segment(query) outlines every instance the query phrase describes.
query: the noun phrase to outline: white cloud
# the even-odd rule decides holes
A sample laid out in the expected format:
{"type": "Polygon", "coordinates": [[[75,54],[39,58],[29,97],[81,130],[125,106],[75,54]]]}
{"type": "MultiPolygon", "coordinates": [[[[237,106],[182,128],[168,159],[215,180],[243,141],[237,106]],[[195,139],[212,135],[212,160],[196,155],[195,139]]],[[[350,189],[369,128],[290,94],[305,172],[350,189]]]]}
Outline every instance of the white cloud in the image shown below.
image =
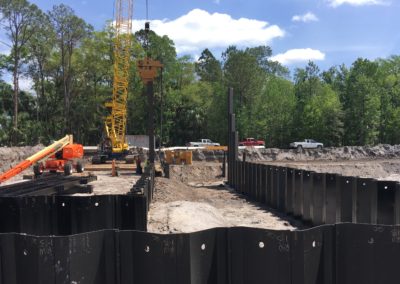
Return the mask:
{"type": "Polygon", "coordinates": [[[344,4],[348,4],[354,6],[373,5],[390,5],[390,2],[386,0],[327,0],[330,4],[330,6],[335,7],[336,7],[340,6],[344,4]]]}
{"type": "Polygon", "coordinates": [[[325,54],[321,51],[309,48],[305,48],[307,49],[293,49],[289,50],[284,53],[278,54],[272,57],[271,56],[271,60],[280,62],[281,64],[285,65],[289,65],[295,63],[311,61],[320,61],[325,59],[325,54]]]}
{"type": "Polygon", "coordinates": [[[30,78],[25,77],[21,77],[20,79],[19,77],[19,89],[23,91],[29,92],[33,92],[33,86],[34,84],[32,79],[30,78]]]}
{"type": "MultiPolygon", "coordinates": [[[[166,35],[174,41],[178,53],[195,53],[200,51],[205,48],[224,48],[230,45],[245,46],[249,46],[264,45],[270,43],[273,39],[284,37],[285,33],[278,25],[269,25],[268,22],[245,18],[234,19],[228,14],[215,13],[211,14],[206,11],[198,9],[194,9],[187,14],[173,20],[168,19],[151,21],[151,29],[161,36],[166,35]]],[[[144,28],[144,20],[134,20],[133,25],[134,32],[144,28]]]]}
{"type": "Polygon", "coordinates": [[[307,12],[306,14],[302,15],[296,15],[292,17],[292,21],[297,22],[304,22],[319,21],[318,17],[314,14],[311,12],[307,12]]]}
{"type": "MultiPolygon", "coordinates": [[[[33,86],[34,84],[32,79],[28,77],[22,76],[20,77],[19,78],[19,89],[22,91],[31,92],[29,93],[34,93],[33,86]]],[[[9,71],[8,73],[4,73],[1,79],[8,84],[9,84],[14,88],[13,78],[11,73],[9,71]]]]}

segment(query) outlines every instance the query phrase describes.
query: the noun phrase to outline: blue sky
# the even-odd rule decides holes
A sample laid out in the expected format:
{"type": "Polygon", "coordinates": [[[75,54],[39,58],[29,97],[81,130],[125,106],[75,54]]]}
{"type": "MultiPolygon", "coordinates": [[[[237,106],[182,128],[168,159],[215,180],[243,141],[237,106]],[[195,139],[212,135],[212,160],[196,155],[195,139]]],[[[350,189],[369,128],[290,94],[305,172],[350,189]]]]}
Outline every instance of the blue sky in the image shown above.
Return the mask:
{"type": "MultiPolygon", "coordinates": [[[[371,59],[384,58],[393,55],[400,55],[400,0],[195,0],[191,1],[173,0],[149,0],[149,16],[154,30],[160,34],[166,34],[175,41],[179,55],[189,54],[196,58],[206,46],[214,52],[216,57],[220,57],[222,51],[232,44],[242,47],[262,45],[271,45],[275,59],[287,66],[292,70],[296,67],[304,67],[308,60],[314,60],[323,71],[334,65],[350,64],[359,57],[371,59]]],[[[113,18],[114,0],[64,0],[60,1],[38,0],[30,0],[46,12],[54,5],[63,3],[73,8],[77,14],[98,29],[103,28],[106,21],[113,18]]],[[[136,0],[134,4],[134,25],[136,29],[142,27],[146,15],[145,0],[136,0]]]]}

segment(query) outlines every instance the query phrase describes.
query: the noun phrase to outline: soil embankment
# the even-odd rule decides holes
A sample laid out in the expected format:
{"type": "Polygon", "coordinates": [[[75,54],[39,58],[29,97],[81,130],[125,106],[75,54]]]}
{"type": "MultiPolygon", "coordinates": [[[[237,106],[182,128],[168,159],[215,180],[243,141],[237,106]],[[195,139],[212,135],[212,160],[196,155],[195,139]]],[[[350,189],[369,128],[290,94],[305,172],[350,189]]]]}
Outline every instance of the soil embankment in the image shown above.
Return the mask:
{"type": "Polygon", "coordinates": [[[337,161],[360,160],[389,159],[400,158],[400,145],[391,145],[382,144],[374,146],[360,146],[330,147],[324,148],[320,150],[318,149],[306,149],[299,151],[296,149],[279,149],[275,148],[259,149],[249,148],[239,151],[239,157],[241,158],[244,152],[246,155],[246,160],[253,161],[337,161]]]}

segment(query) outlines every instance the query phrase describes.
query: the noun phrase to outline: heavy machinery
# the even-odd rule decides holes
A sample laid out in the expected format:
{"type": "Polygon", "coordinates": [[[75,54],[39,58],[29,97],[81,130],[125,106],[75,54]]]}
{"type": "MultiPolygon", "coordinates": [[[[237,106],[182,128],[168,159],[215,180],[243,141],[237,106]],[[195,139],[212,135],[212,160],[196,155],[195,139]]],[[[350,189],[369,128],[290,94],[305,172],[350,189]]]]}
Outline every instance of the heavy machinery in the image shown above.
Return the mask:
{"type": "Polygon", "coordinates": [[[40,175],[44,170],[48,170],[54,172],[61,170],[68,175],[72,174],[72,169],[75,168],[78,172],[82,172],[84,168],[82,160],[83,154],[83,148],[81,144],[73,144],[73,135],[66,135],[65,137],[55,142],[23,161],[4,173],[0,175],[0,183],[1,183],[13,177],[28,168],[34,165],[34,171],[35,175],[40,175]]]}
{"type": "Polygon", "coordinates": [[[92,162],[94,164],[104,163],[108,160],[115,159],[123,159],[128,153],[129,147],[125,140],[126,126],[128,88],[132,41],[132,28],[133,0],[116,0],[115,15],[114,61],[113,69],[114,71],[112,101],[105,104],[109,114],[105,117],[104,128],[104,137],[99,146],[99,153],[93,157],[92,162]]]}
{"type": "Polygon", "coordinates": [[[39,176],[45,171],[49,171],[54,173],[58,171],[63,171],[65,175],[71,175],[74,168],[78,173],[82,173],[84,170],[84,164],[82,159],[84,154],[83,150],[83,146],[80,144],[75,144],[71,143],[49,157],[45,162],[41,162],[37,163],[33,166],[33,169],[35,176],[39,176]]]}

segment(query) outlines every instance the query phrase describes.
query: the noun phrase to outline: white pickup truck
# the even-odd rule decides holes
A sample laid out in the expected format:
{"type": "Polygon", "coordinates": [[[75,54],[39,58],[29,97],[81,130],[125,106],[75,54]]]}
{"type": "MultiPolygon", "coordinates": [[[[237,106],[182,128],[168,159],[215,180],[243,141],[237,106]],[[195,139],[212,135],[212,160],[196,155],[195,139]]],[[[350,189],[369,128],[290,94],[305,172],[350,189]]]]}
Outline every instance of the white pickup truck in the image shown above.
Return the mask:
{"type": "Polygon", "coordinates": [[[218,143],[213,142],[209,139],[200,139],[200,141],[195,142],[191,142],[187,143],[187,146],[192,147],[196,147],[213,146],[220,146],[220,144],[218,143]]]}
{"type": "Polygon", "coordinates": [[[323,143],[317,142],[315,140],[311,139],[305,139],[304,141],[300,142],[294,142],[289,144],[290,148],[295,148],[299,150],[306,149],[310,149],[314,148],[321,149],[323,148],[323,143]]]}

